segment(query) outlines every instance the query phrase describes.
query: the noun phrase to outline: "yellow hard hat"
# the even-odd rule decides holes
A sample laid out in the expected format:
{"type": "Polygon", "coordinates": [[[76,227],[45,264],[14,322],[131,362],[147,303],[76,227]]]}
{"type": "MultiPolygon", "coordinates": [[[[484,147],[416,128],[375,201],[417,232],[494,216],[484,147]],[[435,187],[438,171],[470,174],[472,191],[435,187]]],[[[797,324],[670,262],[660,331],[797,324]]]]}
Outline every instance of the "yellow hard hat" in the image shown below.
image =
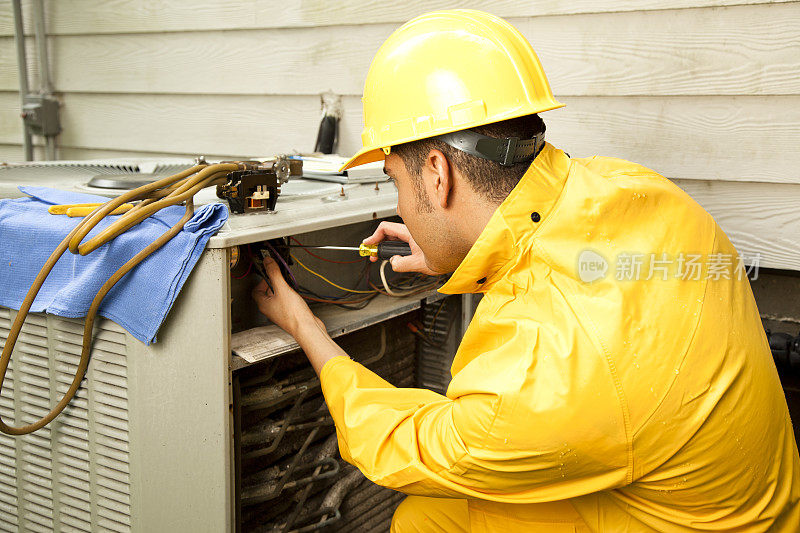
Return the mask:
{"type": "Polygon", "coordinates": [[[477,10],[457,9],[424,14],[402,25],[386,40],[375,55],[366,78],[363,99],[364,128],[362,134],[363,148],[343,166],[342,170],[362,164],[381,160],[389,153],[391,146],[513,118],[563,107],[553,96],[539,60],[529,42],[511,25],[499,17],[477,10]]]}

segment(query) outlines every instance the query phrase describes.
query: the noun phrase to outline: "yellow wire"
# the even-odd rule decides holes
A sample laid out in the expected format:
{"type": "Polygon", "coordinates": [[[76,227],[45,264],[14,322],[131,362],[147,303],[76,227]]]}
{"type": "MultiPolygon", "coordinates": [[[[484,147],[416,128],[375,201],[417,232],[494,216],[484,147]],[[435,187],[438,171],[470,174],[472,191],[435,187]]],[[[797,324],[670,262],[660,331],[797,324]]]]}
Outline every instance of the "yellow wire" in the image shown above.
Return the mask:
{"type": "Polygon", "coordinates": [[[333,282],[326,278],[322,275],[314,271],[305,265],[301,262],[292,254],[290,254],[291,258],[299,265],[304,269],[310,273],[318,277],[329,284],[341,290],[352,293],[365,294],[371,294],[377,291],[372,290],[368,291],[349,289],[341,286],[333,282]]]}

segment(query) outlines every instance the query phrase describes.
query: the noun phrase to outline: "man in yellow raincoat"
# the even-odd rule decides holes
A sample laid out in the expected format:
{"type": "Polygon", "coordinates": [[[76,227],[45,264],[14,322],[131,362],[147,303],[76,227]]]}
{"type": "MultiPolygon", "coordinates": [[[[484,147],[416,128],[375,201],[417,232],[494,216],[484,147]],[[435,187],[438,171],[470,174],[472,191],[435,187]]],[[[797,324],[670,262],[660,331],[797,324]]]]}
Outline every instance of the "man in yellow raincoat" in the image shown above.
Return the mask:
{"type": "Polygon", "coordinates": [[[341,455],[376,483],[410,494],[394,515],[392,531],[498,532],[531,531],[800,531],[800,462],[785,401],[741,258],[711,216],[670,181],[640,165],[612,158],[575,159],[543,140],[544,126],[537,114],[558,106],[530,44],[504,20],[479,11],[459,10],[425,14],[399,28],[380,48],[370,68],[364,92],[364,147],[347,166],[384,159],[386,172],[398,186],[398,213],[407,225],[383,223],[367,244],[387,238],[409,241],[414,255],[392,258],[397,271],[453,272],[441,293],[484,293],[455,358],[446,397],[424,389],[396,388],[345,355],[299,297],[284,283],[274,262],[265,261],[274,293],[262,282],[253,293],[263,313],[295,336],[320,376],[323,392],[336,425],[341,455]]]}

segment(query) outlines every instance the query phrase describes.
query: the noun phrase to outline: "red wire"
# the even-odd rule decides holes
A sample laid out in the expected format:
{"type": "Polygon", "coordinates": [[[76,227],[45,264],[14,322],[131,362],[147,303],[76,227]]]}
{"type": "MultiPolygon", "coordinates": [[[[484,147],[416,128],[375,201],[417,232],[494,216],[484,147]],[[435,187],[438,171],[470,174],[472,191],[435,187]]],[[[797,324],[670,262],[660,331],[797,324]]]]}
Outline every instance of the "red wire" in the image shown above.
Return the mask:
{"type": "Polygon", "coordinates": [[[246,272],[241,276],[232,276],[233,279],[242,279],[248,275],[252,269],[253,263],[252,259],[251,259],[246,272]]]}
{"type": "MultiPolygon", "coordinates": [[[[356,260],[352,261],[338,261],[325,258],[320,256],[313,253],[307,248],[303,248],[308,254],[320,260],[332,263],[341,264],[349,264],[358,263],[367,258],[360,258],[356,260]]],[[[302,243],[294,237],[289,237],[299,245],[303,247],[302,243]]]]}

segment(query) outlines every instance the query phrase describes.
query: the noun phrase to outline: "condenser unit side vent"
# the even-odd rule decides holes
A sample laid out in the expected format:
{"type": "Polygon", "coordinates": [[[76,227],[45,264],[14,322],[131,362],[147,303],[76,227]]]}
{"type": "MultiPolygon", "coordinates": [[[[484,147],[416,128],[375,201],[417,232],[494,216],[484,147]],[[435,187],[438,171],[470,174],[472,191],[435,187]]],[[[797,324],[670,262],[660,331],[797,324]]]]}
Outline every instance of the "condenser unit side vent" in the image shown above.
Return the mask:
{"type": "MultiPolygon", "coordinates": [[[[128,407],[126,351],[126,335],[124,329],[105,319],[96,327],[91,360],[85,381],[76,397],[57,419],[41,430],[19,438],[0,434],[0,531],[110,531],[125,533],[131,530],[128,407]]],[[[83,327],[82,321],[41,314],[30,314],[19,338],[0,396],[0,412],[4,420],[11,425],[29,424],[46,414],[60,399],[69,387],[79,360],[83,327]]],[[[5,342],[16,312],[0,306],[0,341],[5,342]]]]}

